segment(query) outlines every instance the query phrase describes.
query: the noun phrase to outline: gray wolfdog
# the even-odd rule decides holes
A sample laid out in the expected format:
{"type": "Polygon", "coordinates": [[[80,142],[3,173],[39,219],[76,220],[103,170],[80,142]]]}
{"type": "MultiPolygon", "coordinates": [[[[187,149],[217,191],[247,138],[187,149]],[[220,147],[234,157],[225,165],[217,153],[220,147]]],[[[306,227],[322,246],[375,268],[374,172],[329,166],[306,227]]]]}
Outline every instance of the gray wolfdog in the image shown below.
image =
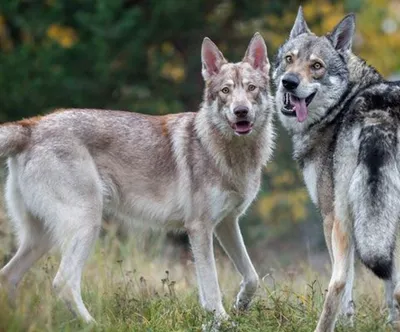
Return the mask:
{"type": "Polygon", "coordinates": [[[81,298],[81,274],[90,251],[98,235],[103,217],[110,217],[119,221],[169,229],[183,229],[188,232],[194,257],[201,305],[208,311],[214,311],[217,319],[229,318],[222,303],[213,251],[213,234],[215,234],[243,278],[236,302],[237,309],[246,309],[258,286],[258,277],[246,250],[237,221],[256,196],[259,189],[262,168],[271,157],[273,146],[273,102],[269,89],[269,66],[266,45],[259,33],[253,36],[242,62],[229,64],[211,39],[205,38],[202,45],[202,73],[206,84],[203,102],[198,112],[161,116],[148,116],[130,112],[99,110],[66,109],[41,117],[0,125],[0,156],[7,157],[9,173],[6,184],[6,203],[19,243],[17,253],[0,272],[3,284],[13,299],[18,284],[26,271],[54,245],[61,251],[62,259],[53,283],[56,292],[79,317],[88,322],[93,321],[81,298]]]}
{"type": "Polygon", "coordinates": [[[385,281],[386,299],[391,321],[398,320],[395,306],[400,299],[400,286],[397,280],[393,260],[397,228],[400,215],[399,131],[400,121],[400,82],[386,82],[378,72],[352,53],[351,48],[355,25],[354,14],[347,15],[328,35],[318,37],[308,29],[300,8],[289,38],[281,47],[278,52],[273,76],[277,87],[276,102],[281,121],[292,136],[294,156],[303,173],[305,182],[312,200],[319,208],[323,217],[325,237],[333,267],[330,283],[316,331],[333,331],[339,309],[352,321],[354,310],[352,298],[352,287],[354,276],[354,252],[368,268],[385,281]]]}

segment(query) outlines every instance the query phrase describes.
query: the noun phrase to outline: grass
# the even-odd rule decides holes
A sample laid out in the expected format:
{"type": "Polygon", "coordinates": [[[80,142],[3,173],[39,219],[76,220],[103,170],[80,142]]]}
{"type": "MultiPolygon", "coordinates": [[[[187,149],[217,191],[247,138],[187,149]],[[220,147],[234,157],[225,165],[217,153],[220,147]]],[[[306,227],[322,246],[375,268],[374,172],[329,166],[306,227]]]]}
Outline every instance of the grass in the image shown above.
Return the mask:
{"type": "MultiPolygon", "coordinates": [[[[106,236],[98,244],[85,269],[82,288],[84,300],[89,310],[98,322],[97,326],[86,326],[76,319],[53,294],[51,284],[57,269],[58,258],[55,254],[44,258],[26,275],[20,287],[16,309],[10,309],[3,293],[0,297],[0,331],[139,331],[154,332],[177,331],[200,331],[203,323],[212,320],[212,315],[203,311],[198,303],[193,263],[186,266],[176,263],[172,264],[154,254],[143,255],[132,240],[123,244],[112,236],[106,236]]],[[[327,280],[326,275],[320,276],[306,268],[294,273],[288,273],[283,269],[278,269],[273,273],[264,277],[253,304],[248,312],[237,314],[229,310],[236,327],[222,327],[221,331],[279,331],[308,332],[314,329],[322,306],[327,280]]],[[[357,312],[354,329],[338,325],[337,331],[391,331],[386,322],[386,314],[382,313],[382,284],[365,272],[358,275],[356,298],[357,312]]],[[[218,258],[220,284],[224,294],[225,308],[231,308],[240,280],[230,263],[223,257],[218,258]]],[[[9,241],[3,241],[0,247],[0,259],[9,249],[9,241]]]]}

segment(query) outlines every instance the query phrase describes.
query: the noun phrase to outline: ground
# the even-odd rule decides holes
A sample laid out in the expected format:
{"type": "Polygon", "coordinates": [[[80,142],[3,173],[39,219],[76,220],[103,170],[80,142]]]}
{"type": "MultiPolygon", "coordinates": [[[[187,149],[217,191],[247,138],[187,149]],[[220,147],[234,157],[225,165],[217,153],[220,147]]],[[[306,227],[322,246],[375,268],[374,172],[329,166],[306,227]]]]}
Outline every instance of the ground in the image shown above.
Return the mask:
{"type": "MultiPolygon", "coordinates": [[[[85,270],[82,287],[84,300],[97,322],[97,326],[86,326],[74,317],[63,304],[58,301],[52,292],[51,283],[56,271],[59,260],[57,253],[52,253],[45,257],[27,274],[20,287],[16,309],[10,308],[3,293],[0,297],[0,331],[158,331],[200,331],[204,322],[212,321],[212,315],[205,313],[198,304],[193,264],[171,263],[155,252],[144,255],[137,244],[136,240],[121,242],[112,235],[106,235],[100,239],[85,270]]],[[[277,267],[263,278],[255,299],[249,311],[238,314],[228,309],[236,327],[223,327],[221,331],[291,331],[300,332],[313,331],[322,307],[323,296],[328,282],[327,273],[311,271],[306,263],[298,265],[296,270],[277,267]]],[[[386,322],[386,315],[382,308],[382,283],[363,269],[357,273],[356,302],[357,312],[354,329],[338,325],[337,331],[391,331],[386,322]]],[[[240,280],[239,276],[226,258],[220,254],[218,261],[219,278],[224,295],[226,308],[231,308],[240,280]]],[[[3,235],[0,250],[0,261],[7,261],[6,256],[11,249],[12,239],[3,235]]]]}

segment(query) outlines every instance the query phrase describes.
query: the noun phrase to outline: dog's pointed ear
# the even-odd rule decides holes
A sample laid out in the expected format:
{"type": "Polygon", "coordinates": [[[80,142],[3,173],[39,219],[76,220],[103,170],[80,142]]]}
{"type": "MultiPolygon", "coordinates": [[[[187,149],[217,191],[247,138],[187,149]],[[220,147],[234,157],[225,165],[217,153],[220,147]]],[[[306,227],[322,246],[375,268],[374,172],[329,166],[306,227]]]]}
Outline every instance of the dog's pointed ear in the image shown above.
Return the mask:
{"type": "Polygon", "coordinates": [[[312,31],[310,31],[304,18],[303,11],[302,7],[300,6],[298,10],[297,16],[294,24],[292,29],[290,33],[290,39],[294,38],[301,34],[305,33],[309,33],[312,31]]]}
{"type": "Polygon", "coordinates": [[[267,49],[265,42],[263,38],[260,33],[256,32],[250,42],[244,57],[243,60],[251,64],[254,69],[258,69],[264,72],[268,73],[269,71],[270,65],[268,60],[267,49]]]}
{"type": "Polygon", "coordinates": [[[346,51],[351,49],[352,44],[352,40],[355,32],[355,14],[348,14],[338,23],[331,33],[326,36],[329,38],[336,50],[342,51],[346,51]]]}
{"type": "Polygon", "coordinates": [[[219,73],[221,66],[227,62],[224,57],[222,53],[214,43],[207,37],[203,40],[201,53],[202,65],[202,73],[203,77],[206,81],[213,75],[219,73]]]}

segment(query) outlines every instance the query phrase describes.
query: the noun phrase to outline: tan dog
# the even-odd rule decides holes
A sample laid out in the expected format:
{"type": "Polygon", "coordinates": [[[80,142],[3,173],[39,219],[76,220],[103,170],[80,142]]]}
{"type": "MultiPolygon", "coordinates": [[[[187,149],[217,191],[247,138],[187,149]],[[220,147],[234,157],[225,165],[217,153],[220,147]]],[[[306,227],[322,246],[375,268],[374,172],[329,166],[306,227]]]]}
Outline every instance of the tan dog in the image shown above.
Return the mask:
{"type": "Polygon", "coordinates": [[[241,63],[228,63],[212,41],[206,37],[202,46],[203,75],[206,85],[202,106],[197,113],[185,113],[163,116],[149,116],[130,112],[75,109],[64,110],[42,117],[4,124],[0,128],[0,155],[8,158],[9,173],[6,186],[6,202],[19,242],[19,250],[0,273],[12,298],[18,284],[27,270],[54,245],[61,250],[62,260],[54,282],[54,287],[69,307],[85,321],[94,321],[82,301],[80,287],[82,270],[97,237],[104,215],[125,223],[132,223],[167,229],[183,229],[188,231],[196,265],[201,305],[207,310],[213,311],[220,320],[228,317],[222,304],[213,251],[213,233],[217,237],[243,278],[236,304],[239,309],[246,308],[258,286],[258,277],[246,251],[238,224],[238,219],[258,194],[262,169],[271,156],[273,145],[273,108],[269,88],[269,65],[265,43],[260,34],[255,34],[241,63]]]}

